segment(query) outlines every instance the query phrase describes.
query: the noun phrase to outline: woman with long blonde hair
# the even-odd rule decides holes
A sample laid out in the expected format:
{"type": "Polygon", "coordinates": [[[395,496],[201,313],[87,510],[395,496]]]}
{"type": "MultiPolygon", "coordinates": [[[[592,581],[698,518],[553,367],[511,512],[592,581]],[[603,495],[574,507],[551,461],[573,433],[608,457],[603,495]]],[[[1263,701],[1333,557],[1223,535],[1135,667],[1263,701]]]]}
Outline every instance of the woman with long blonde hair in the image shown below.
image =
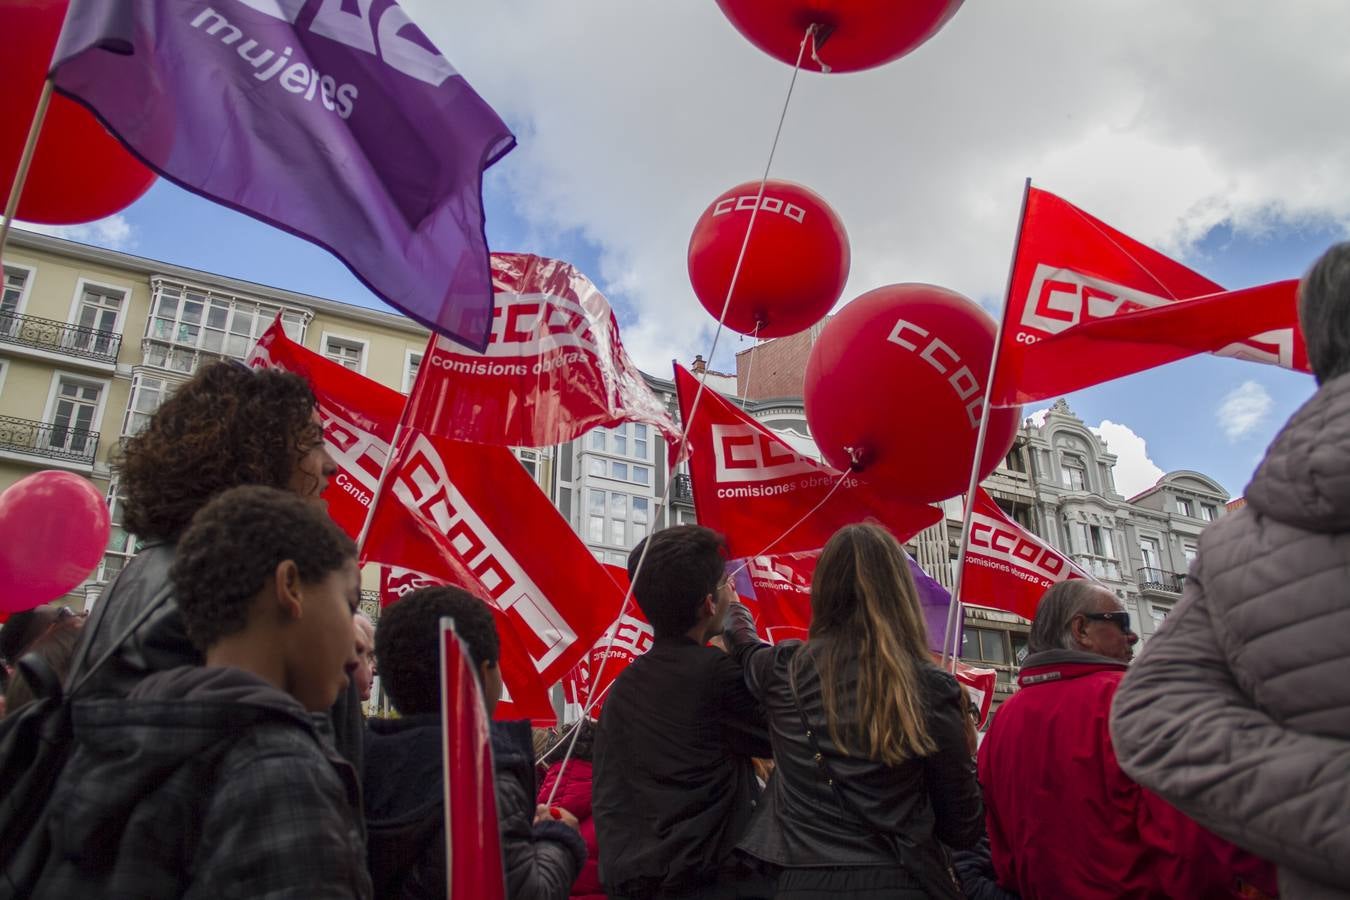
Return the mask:
{"type": "Polygon", "coordinates": [[[792,641],[773,646],[760,642],[748,609],[734,604],[727,627],[727,644],[742,663],[751,692],[764,703],[777,769],[741,849],[780,871],[778,897],[799,900],[818,897],[955,898],[960,896],[939,843],[958,848],[974,844],[983,834],[983,807],[966,738],[959,683],[932,663],[914,582],[903,550],[888,532],[873,523],[841,528],[821,552],[812,585],[809,642],[792,641]]]}

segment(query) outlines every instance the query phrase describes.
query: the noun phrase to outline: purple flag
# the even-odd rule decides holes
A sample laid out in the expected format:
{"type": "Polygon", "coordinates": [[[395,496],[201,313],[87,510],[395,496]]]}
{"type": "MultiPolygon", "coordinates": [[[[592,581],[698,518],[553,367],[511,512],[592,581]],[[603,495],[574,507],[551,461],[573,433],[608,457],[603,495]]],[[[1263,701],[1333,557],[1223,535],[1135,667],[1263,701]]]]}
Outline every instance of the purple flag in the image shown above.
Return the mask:
{"type": "Polygon", "coordinates": [[[318,244],[336,255],[376,294],[419,322],[480,352],[488,343],[493,305],[481,196],[481,173],[515,145],[513,134],[392,0],[72,0],[52,66],[56,89],[85,105],[147,165],[181,186],[318,244]]]}
{"type": "MultiPolygon", "coordinates": [[[[733,574],[733,583],[738,594],[756,602],[757,623],[773,643],[773,629],[786,628],[784,633],[799,638],[810,624],[810,586],[820,550],[732,560],[727,563],[727,571],[733,574]]],[[[950,594],[941,584],[930,576],[907,553],[907,558],[925,621],[929,647],[935,653],[942,653],[950,605],[950,594]]],[[[957,625],[958,634],[963,628],[964,609],[957,625]]]]}

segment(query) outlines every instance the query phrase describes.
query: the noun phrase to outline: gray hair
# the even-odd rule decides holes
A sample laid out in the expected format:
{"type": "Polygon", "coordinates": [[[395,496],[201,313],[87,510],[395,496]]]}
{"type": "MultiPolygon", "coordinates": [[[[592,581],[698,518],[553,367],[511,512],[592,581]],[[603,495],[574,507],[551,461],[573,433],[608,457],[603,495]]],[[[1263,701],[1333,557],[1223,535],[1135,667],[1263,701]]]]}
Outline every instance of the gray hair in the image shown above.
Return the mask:
{"type": "Polygon", "coordinates": [[[1350,241],[1331,246],[1314,264],[1304,277],[1299,287],[1298,298],[1299,321],[1307,349],[1309,363],[1319,385],[1350,371],[1350,241]]]}
{"type": "Polygon", "coordinates": [[[1072,635],[1072,620],[1078,615],[1094,611],[1097,596],[1103,591],[1110,593],[1108,589],[1093,581],[1079,578],[1060,582],[1050,587],[1040,599],[1028,637],[1027,654],[1037,653],[1055,649],[1079,649],[1072,635]]]}

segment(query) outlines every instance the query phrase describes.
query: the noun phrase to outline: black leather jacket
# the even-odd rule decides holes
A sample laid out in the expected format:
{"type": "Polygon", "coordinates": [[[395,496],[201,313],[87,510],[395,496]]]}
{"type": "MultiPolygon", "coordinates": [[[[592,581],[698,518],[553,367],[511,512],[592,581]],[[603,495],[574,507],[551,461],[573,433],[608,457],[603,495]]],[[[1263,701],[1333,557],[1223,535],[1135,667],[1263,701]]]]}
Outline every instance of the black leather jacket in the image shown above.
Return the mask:
{"type": "Polygon", "coordinates": [[[767,862],[784,867],[893,866],[898,863],[893,845],[882,833],[900,836],[926,864],[942,865],[938,841],[957,848],[972,846],[984,835],[983,805],[975,768],[967,747],[957,681],[933,665],[924,670],[923,679],[929,730],[939,748],[935,754],[893,767],[871,759],[844,755],[830,739],[821,700],[820,680],[813,664],[803,665],[797,681],[798,696],[837,783],[865,817],[865,822],[844,810],[818,768],[788,681],[789,664],[797,654],[809,652],[805,643],[790,641],[774,646],[760,642],[748,609],[735,603],[729,615],[725,641],[742,666],[749,689],[765,707],[776,768],[756,816],[739,849],[767,862]]]}

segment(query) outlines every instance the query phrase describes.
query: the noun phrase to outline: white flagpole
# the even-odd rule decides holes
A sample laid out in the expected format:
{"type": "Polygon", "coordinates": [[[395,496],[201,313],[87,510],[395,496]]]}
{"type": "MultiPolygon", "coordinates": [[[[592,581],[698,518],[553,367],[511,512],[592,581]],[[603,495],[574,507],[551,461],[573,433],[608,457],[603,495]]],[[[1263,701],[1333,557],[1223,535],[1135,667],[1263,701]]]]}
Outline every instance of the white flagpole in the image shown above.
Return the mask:
{"type": "Polygon", "coordinates": [[[998,322],[984,395],[968,487],[965,497],[964,512],[954,587],[949,608],[943,652],[944,662],[954,672],[960,650],[956,638],[958,627],[965,562],[971,530],[971,515],[975,493],[978,488],[980,463],[985,447],[990,415],[990,397],[997,372],[1001,345],[1011,298],[1012,282],[1023,229],[1031,181],[1029,177],[1025,181],[1018,226],[1014,241],[1005,290],[1005,303],[998,322]],[[950,661],[946,658],[950,648],[950,661]]]}

